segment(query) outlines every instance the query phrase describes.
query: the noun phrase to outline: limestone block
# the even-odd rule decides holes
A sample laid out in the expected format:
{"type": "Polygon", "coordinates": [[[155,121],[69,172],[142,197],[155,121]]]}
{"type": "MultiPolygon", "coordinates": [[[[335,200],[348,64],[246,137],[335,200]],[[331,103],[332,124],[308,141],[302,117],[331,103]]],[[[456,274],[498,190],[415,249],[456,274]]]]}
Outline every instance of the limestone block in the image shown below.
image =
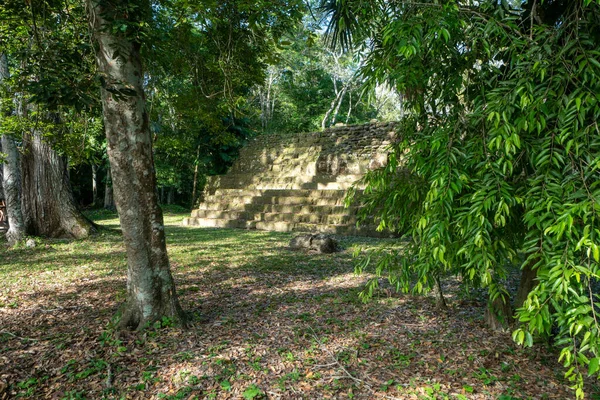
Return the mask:
{"type": "Polygon", "coordinates": [[[344,202],[346,190],[353,185],[360,191],[363,187],[356,183],[367,171],[384,165],[387,161],[387,146],[396,140],[393,123],[378,123],[361,126],[339,126],[320,132],[264,136],[249,141],[226,176],[208,178],[203,201],[184,223],[191,226],[222,227],[233,227],[285,231],[299,231],[370,235],[374,227],[359,229],[354,226],[356,207],[345,209],[344,202]]]}
{"type": "Polygon", "coordinates": [[[327,254],[339,251],[338,241],[330,236],[322,234],[305,234],[294,237],[290,242],[289,247],[295,250],[304,250],[313,252],[327,254]]]}
{"type": "Polygon", "coordinates": [[[374,153],[376,154],[373,154],[370,162],[369,163],[368,169],[373,170],[381,168],[387,165],[388,161],[388,159],[387,154],[378,153],[374,153]]]}

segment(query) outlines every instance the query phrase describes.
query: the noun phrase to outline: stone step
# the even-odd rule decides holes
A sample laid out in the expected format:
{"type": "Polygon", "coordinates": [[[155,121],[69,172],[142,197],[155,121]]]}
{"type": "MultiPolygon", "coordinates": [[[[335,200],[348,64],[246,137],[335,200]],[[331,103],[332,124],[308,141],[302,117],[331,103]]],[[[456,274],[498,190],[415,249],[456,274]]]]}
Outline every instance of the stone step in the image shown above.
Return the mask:
{"type": "Polygon", "coordinates": [[[255,221],[237,220],[218,219],[210,218],[202,218],[188,217],[183,220],[182,223],[183,226],[189,226],[211,228],[224,228],[247,229],[255,229],[255,221]]]}
{"type": "MultiPolygon", "coordinates": [[[[248,160],[234,164],[230,170],[230,174],[238,174],[251,173],[254,175],[266,174],[291,175],[307,174],[312,175],[324,173],[331,173],[338,174],[342,173],[359,174],[363,174],[374,167],[373,160],[378,160],[380,163],[385,161],[385,157],[380,154],[375,154],[366,156],[362,158],[340,156],[335,154],[329,155],[322,155],[318,157],[300,158],[279,158],[266,162],[256,159],[248,160]]],[[[246,156],[250,159],[254,156],[246,156]]]]}
{"type": "Polygon", "coordinates": [[[324,224],[334,225],[356,223],[356,216],[349,214],[321,214],[309,213],[305,214],[291,213],[269,212],[233,211],[204,210],[195,210],[191,217],[201,219],[239,220],[239,221],[274,222],[288,222],[301,223],[324,224]]]}
{"type": "Polygon", "coordinates": [[[338,214],[331,215],[307,214],[281,213],[259,213],[254,216],[254,220],[258,222],[281,222],[304,223],[312,224],[333,225],[337,225],[356,224],[356,217],[352,215],[338,214]]]}
{"type": "Polygon", "coordinates": [[[221,208],[217,209],[211,210],[205,210],[197,209],[192,211],[191,217],[195,218],[216,219],[241,220],[254,220],[253,216],[255,212],[244,210],[224,210],[221,208]]]}
{"type": "MultiPolygon", "coordinates": [[[[338,190],[345,191],[353,187],[354,183],[350,182],[305,182],[301,183],[290,181],[291,182],[277,181],[270,181],[266,180],[261,182],[251,182],[243,183],[238,181],[222,182],[219,186],[220,188],[229,189],[233,189],[246,188],[250,190],[260,190],[264,191],[269,190],[338,190]]],[[[363,185],[357,185],[356,188],[360,190],[364,189],[363,185]]],[[[209,188],[209,194],[212,189],[209,188]]]]}
{"type": "Polygon", "coordinates": [[[353,224],[330,225],[309,223],[301,223],[281,221],[253,221],[231,220],[200,218],[189,217],[184,219],[182,225],[187,226],[213,228],[257,229],[260,230],[286,232],[296,231],[301,232],[317,232],[333,234],[345,235],[385,237],[389,236],[389,233],[376,232],[375,227],[357,227],[353,224]]]}
{"type": "Polygon", "coordinates": [[[359,227],[357,228],[355,224],[331,225],[304,223],[272,222],[257,222],[253,229],[272,231],[291,232],[289,231],[304,232],[317,232],[330,234],[360,236],[381,237],[388,237],[390,233],[382,233],[376,231],[375,227],[359,227]]]}
{"type": "Polygon", "coordinates": [[[237,172],[244,172],[245,168],[261,168],[268,167],[267,170],[273,169],[272,166],[278,166],[274,169],[281,171],[287,168],[291,169],[298,166],[305,167],[309,167],[311,163],[318,163],[342,161],[347,164],[360,163],[364,163],[370,159],[373,155],[385,153],[384,148],[387,146],[381,146],[376,146],[368,147],[366,152],[359,154],[355,154],[351,148],[347,148],[331,149],[326,151],[317,148],[306,148],[302,150],[283,151],[274,153],[267,155],[259,151],[245,151],[241,160],[232,166],[232,171],[237,172]]]}
{"type": "Polygon", "coordinates": [[[290,174],[307,173],[314,173],[316,170],[318,155],[293,158],[278,158],[270,160],[261,160],[258,155],[245,155],[246,159],[235,164],[230,168],[230,173],[245,173],[249,172],[258,173],[266,172],[270,171],[275,172],[285,172],[290,174]]]}
{"type": "Polygon", "coordinates": [[[343,206],[321,206],[299,205],[287,205],[271,204],[255,205],[249,204],[244,207],[224,209],[221,205],[216,205],[212,208],[196,209],[192,211],[191,216],[201,218],[216,218],[239,219],[255,219],[254,214],[266,213],[269,214],[278,213],[302,215],[355,215],[357,208],[347,208],[343,206]]]}
{"type": "Polygon", "coordinates": [[[296,205],[270,204],[262,205],[262,211],[269,213],[283,213],[306,214],[327,214],[332,215],[336,214],[351,215],[355,215],[357,208],[352,206],[347,208],[343,205],[308,205],[304,204],[296,205]]]}
{"type": "MultiPolygon", "coordinates": [[[[302,184],[293,183],[286,186],[287,189],[306,190],[348,190],[353,186],[353,182],[325,182],[327,183],[314,182],[300,183],[302,184]]],[[[266,183],[255,184],[255,188],[263,190],[274,189],[278,188],[279,186],[275,184],[266,183]]],[[[360,189],[364,189],[361,185],[360,189]]]]}
{"type": "Polygon", "coordinates": [[[292,230],[352,235],[385,236],[377,233],[373,227],[355,227],[357,205],[346,209],[344,202],[347,190],[352,187],[360,191],[365,188],[357,183],[364,174],[387,163],[387,150],[390,143],[397,139],[394,123],[374,123],[360,126],[339,126],[319,132],[284,135],[261,136],[251,140],[240,152],[240,156],[225,176],[210,177],[203,193],[204,201],[183,224],[193,226],[256,229],[283,231],[292,230]]]}
{"type": "Polygon", "coordinates": [[[319,198],[327,197],[342,198],[346,195],[347,191],[343,190],[290,190],[286,189],[274,190],[265,190],[238,188],[217,188],[211,195],[218,199],[219,198],[231,196],[276,197],[296,197],[319,198]]]}
{"type": "Polygon", "coordinates": [[[280,185],[284,186],[290,184],[319,183],[327,184],[328,183],[354,183],[364,176],[360,174],[341,174],[337,175],[321,174],[316,174],[281,175],[280,173],[265,173],[259,175],[248,173],[243,173],[229,174],[222,176],[212,178],[210,184],[226,188],[244,188],[249,184],[271,183],[274,185],[280,185]],[[226,187],[221,185],[227,185],[226,187]]]}
{"type": "Polygon", "coordinates": [[[282,205],[299,205],[322,206],[344,206],[344,197],[334,197],[308,198],[300,196],[267,196],[263,197],[249,196],[233,196],[225,197],[207,196],[204,202],[200,204],[199,209],[210,210],[218,209],[229,210],[245,210],[247,206],[282,205]]]}

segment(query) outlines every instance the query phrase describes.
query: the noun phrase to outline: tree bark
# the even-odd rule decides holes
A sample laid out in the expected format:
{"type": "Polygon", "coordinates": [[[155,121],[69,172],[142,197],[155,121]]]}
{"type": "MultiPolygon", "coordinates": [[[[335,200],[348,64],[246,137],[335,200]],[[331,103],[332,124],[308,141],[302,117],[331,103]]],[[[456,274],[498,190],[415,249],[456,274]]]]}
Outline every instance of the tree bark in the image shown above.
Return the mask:
{"type": "Polygon", "coordinates": [[[25,230],[28,234],[47,237],[65,237],[79,239],[89,236],[94,230],[93,224],[81,214],[76,205],[73,195],[64,158],[59,156],[43,139],[39,132],[25,133],[23,138],[22,175],[23,188],[22,200],[25,230]]]}
{"type": "Polygon", "coordinates": [[[168,192],[167,199],[167,204],[170,205],[174,204],[175,190],[175,188],[174,187],[170,187],[168,192]]]}
{"type": "Polygon", "coordinates": [[[448,309],[447,303],[446,303],[441,284],[441,279],[438,275],[434,278],[435,280],[435,284],[434,291],[437,298],[436,301],[436,306],[439,310],[443,311],[447,311],[448,309]]]}
{"type": "MultiPolygon", "coordinates": [[[[2,183],[4,194],[9,227],[6,236],[8,243],[12,246],[23,239],[25,234],[21,204],[21,187],[20,158],[16,142],[14,138],[7,135],[2,135],[1,140],[2,151],[7,155],[3,166],[2,183]]],[[[0,83],[9,77],[8,62],[7,58],[5,54],[0,54],[0,83]]]]}
{"type": "Polygon", "coordinates": [[[503,331],[509,328],[509,327],[513,321],[513,311],[508,296],[502,293],[493,301],[491,301],[486,309],[484,318],[486,323],[490,329],[495,330],[503,331]]]}
{"type": "MultiPolygon", "coordinates": [[[[336,96],[335,97],[332,101],[329,109],[328,109],[321,122],[321,126],[322,130],[324,130],[328,127],[327,123],[329,120],[331,114],[334,110],[337,103],[342,93],[342,92],[336,89],[335,92],[336,96]]],[[[334,87],[335,85],[335,78],[334,80],[334,87]]]]}
{"type": "Polygon", "coordinates": [[[94,162],[91,166],[92,170],[92,190],[93,198],[92,203],[95,208],[98,204],[98,196],[97,179],[97,175],[98,167],[94,162]]]}
{"type": "Polygon", "coordinates": [[[107,166],[106,175],[105,189],[104,198],[104,208],[110,210],[114,210],[115,208],[114,200],[113,196],[112,181],[110,166],[107,166]]]}
{"type": "Polygon", "coordinates": [[[346,117],[345,123],[348,124],[351,116],[352,108],[352,92],[350,92],[349,95],[349,106],[348,111],[346,117]]]}
{"type": "Polygon", "coordinates": [[[7,135],[3,135],[1,140],[3,152],[7,155],[3,168],[3,172],[2,183],[4,191],[9,228],[6,234],[7,242],[12,246],[23,239],[25,235],[25,229],[21,205],[21,178],[19,162],[19,152],[15,140],[7,135]]]}
{"type": "Polygon", "coordinates": [[[536,284],[537,271],[534,268],[537,260],[528,260],[523,266],[521,274],[520,284],[516,295],[515,302],[515,308],[519,308],[523,305],[529,294],[536,284]]]}
{"type": "Polygon", "coordinates": [[[192,199],[191,204],[191,205],[192,210],[195,206],[197,195],[197,182],[199,169],[200,155],[200,145],[197,145],[197,150],[195,164],[193,179],[192,199]]]}
{"type": "Polygon", "coordinates": [[[339,113],[340,108],[348,88],[349,84],[349,81],[348,84],[343,86],[340,96],[332,116],[331,119],[330,126],[334,126],[336,122],[337,117],[339,113]]]}
{"type": "Polygon", "coordinates": [[[142,1],[117,0],[110,2],[102,2],[95,0],[86,0],[89,22],[91,26],[96,47],[96,62],[103,81],[101,92],[104,122],[108,145],[107,150],[111,166],[115,202],[118,210],[128,260],[127,297],[119,322],[120,328],[142,329],[148,324],[166,317],[170,318],[175,322],[185,323],[185,317],[179,303],[170,269],[166,246],[162,211],[158,204],[149,119],[145,104],[141,59],[139,51],[140,47],[131,37],[112,28],[111,15],[118,15],[120,19],[126,18],[133,28],[142,19],[138,15],[146,10],[149,4],[142,1]],[[126,9],[132,11],[124,15],[126,9]]]}

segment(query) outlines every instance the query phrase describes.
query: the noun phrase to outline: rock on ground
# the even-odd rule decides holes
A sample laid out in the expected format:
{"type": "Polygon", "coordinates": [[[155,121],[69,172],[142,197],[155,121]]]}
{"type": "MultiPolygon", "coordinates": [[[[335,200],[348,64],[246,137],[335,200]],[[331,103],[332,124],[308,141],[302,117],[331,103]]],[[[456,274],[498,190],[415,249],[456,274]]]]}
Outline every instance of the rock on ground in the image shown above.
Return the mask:
{"type": "Polygon", "coordinates": [[[289,248],[296,250],[303,250],[313,251],[317,253],[332,253],[338,251],[339,248],[337,240],[328,235],[320,234],[304,234],[295,237],[290,241],[289,248]]]}

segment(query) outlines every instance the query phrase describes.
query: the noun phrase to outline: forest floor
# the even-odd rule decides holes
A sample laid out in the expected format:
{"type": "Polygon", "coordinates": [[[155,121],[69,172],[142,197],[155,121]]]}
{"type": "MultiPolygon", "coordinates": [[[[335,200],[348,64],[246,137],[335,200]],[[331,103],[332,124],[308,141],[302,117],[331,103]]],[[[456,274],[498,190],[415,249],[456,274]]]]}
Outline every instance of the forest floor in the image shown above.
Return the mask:
{"type": "MultiPolygon", "coordinates": [[[[35,248],[8,249],[0,242],[0,398],[65,399],[391,399],[573,399],[573,393],[562,378],[563,368],[556,363],[557,354],[542,342],[527,350],[513,344],[509,333],[492,332],[484,327],[482,298],[448,286],[449,312],[437,312],[433,298],[398,294],[386,289],[365,305],[358,296],[368,276],[354,275],[353,247],[375,248],[386,240],[362,238],[340,238],[344,251],[330,255],[312,255],[287,249],[292,234],[259,231],[200,229],[179,226],[186,213],[166,213],[165,220],[170,259],[182,305],[191,317],[191,326],[184,331],[165,320],[142,333],[115,333],[111,320],[125,296],[126,260],[115,214],[98,211],[89,215],[98,223],[111,229],[84,241],[38,240],[35,248]]],[[[599,399],[600,387],[590,383],[587,388],[589,398],[599,399]]]]}

